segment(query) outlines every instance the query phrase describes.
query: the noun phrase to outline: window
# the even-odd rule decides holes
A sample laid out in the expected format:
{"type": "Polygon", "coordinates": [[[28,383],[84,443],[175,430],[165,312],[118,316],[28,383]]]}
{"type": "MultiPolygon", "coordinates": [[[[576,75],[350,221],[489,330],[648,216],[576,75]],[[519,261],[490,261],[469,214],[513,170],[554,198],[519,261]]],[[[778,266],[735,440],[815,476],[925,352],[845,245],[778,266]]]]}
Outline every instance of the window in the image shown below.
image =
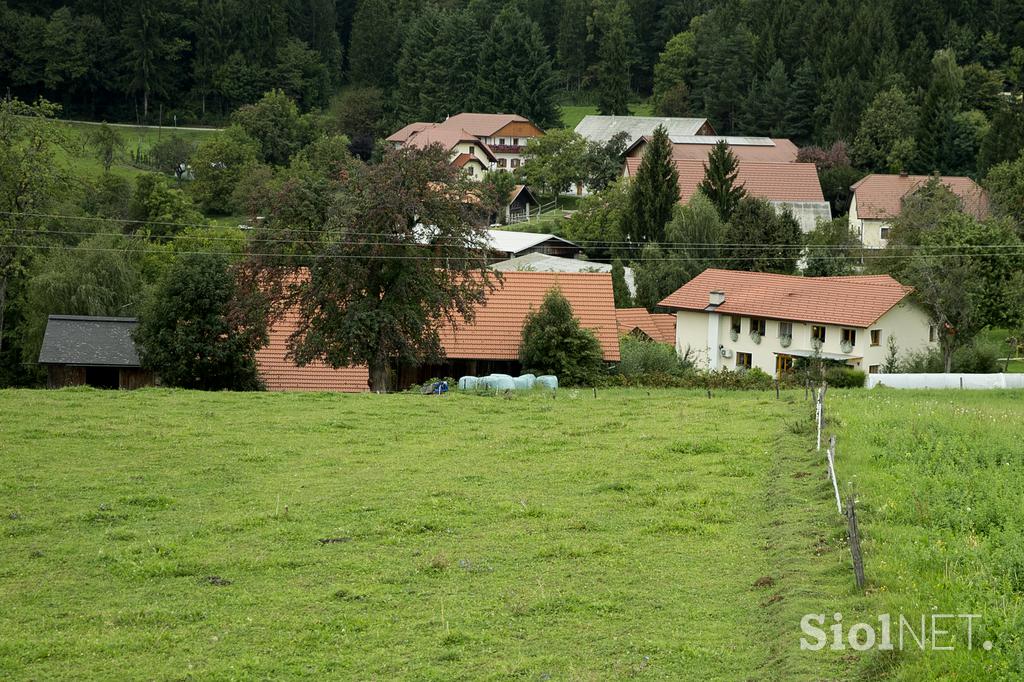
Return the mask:
{"type": "Polygon", "coordinates": [[[736,334],[739,334],[741,330],[741,318],[737,316],[732,316],[730,322],[730,331],[736,334]]]}
{"type": "Polygon", "coordinates": [[[498,166],[501,168],[506,168],[507,164],[507,160],[504,158],[499,158],[498,161],[498,166]]]}
{"type": "Polygon", "coordinates": [[[936,325],[929,325],[929,342],[935,342],[938,336],[937,329],[936,325]]]}
{"type": "Polygon", "coordinates": [[[505,138],[499,138],[499,145],[505,145],[505,138]]]}
{"type": "Polygon", "coordinates": [[[824,344],[826,339],[826,327],[822,325],[811,325],[811,339],[821,344],[824,344]]]}
{"type": "Polygon", "coordinates": [[[757,334],[763,337],[766,335],[766,320],[759,318],[750,318],[750,334],[757,334]]]}
{"type": "Polygon", "coordinates": [[[511,161],[511,167],[514,168],[518,168],[520,165],[520,159],[514,157],[511,161]]]}
{"type": "Polygon", "coordinates": [[[752,357],[751,353],[739,352],[736,355],[736,369],[750,369],[752,366],[752,357]]]}
{"type": "Polygon", "coordinates": [[[841,331],[841,342],[848,345],[852,346],[856,345],[856,329],[843,328],[841,331]]]}
{"type": "Polygon", "coordinates": [[[792,322],[779,322],[779,332],[778,334],[781,339],[785,337],[792,338],[792,322]]]}
{"type": "Polygon", "coordinates": [[[875,329],[870,331],[870,346],[880,346],[881,338],[881,329],[875,329]]]}
{"type": "Polygon", "coordinates": [[[890,227],[880,227],[880,238],[883,240],[889,240],[890,227]]]}
{"type": "Polygon", "coordinates": [[[869,374],[876,374],[880,373],[880,366],[878,365],[870,365],[868,370],[869,374]]]}
{"type": "Polygon", "coordinates": [[[465,168],[466,172],[469,176],[473,176],[475,173],[474,167],[470,165],[465,168]]]}
{"type": "Polygon", "coordinates": [[[520,138],[515,138],[515,145],[518,146],[521,144],[520,138]]]}

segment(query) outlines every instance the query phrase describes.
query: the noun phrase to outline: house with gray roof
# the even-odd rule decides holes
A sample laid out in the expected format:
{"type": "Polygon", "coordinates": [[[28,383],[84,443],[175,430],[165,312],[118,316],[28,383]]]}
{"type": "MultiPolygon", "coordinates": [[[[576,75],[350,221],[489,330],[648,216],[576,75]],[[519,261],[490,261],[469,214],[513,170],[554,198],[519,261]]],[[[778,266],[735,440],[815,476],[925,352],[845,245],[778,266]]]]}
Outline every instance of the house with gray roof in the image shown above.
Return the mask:
{"type": "Polygon", "coordinates": [[[86,385],[98,388],[131,389],[154,385],[157,381],[153,373],[142,368],[137,348],[132,335],[138,324],[137,318],[61,315],[49,315],[38,362],[47,368],[49,388],[86,385]]]}

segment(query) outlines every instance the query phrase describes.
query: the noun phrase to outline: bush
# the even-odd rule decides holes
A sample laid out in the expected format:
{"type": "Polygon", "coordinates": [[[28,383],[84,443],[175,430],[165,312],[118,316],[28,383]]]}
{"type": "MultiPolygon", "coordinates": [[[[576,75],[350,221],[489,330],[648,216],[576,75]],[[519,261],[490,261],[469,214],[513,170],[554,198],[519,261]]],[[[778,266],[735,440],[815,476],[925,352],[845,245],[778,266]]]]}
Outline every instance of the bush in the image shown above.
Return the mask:
{"type": "Polygon", "coordinates": [[[164,385],[203,390],[257,390],[262,388],[255,358],[256,351],[266,343],[266,317],[256,310],[246,319],[235,319],[230,308],[238,295],[236,279],[225,255],[192,253],[176,260],[162,278],[143,310],[135,335],[144,368],[155,371],[164,385]]]}
{"type": "Polygon", "coordinates": [[[553,288],[546,294],[539,311],[530,311],[524,323],[520,348],[520,358],[524,371],[540,375],[551,374],[558,376],[560,385],[589,385],[595,383],[603,372],[604,366],[602,349],[594,333],[580,326],[579,320],[573,316],[571,304],[557,288],[553,288]]]}
{"type": "Polygon", "coordinates": [[[674,374],[656,372],[652,373],[628,375],[621,373],[609,375],[602,380],[601,385],[609,387],[621,386],[628,387],[700,389],[751,390],[768,390],[774,387],[775,378],[756,367],[749,370],[739,370],[697,371],[690,369],[674,374]]]}
{"type": "Polygon", "coordinates": [[[632,376],[658,374],[679,375],[690,367],[690,363],[684,359],[680,359],[673,346],[644,339],[640,339],[631,335],[621,337],[620,344],[621,360],[617,368],[618,373],[628,376],[632,376]]]}
{"type": "Polygon", "coordinates": [[[864,388],[866,380],[866,375],[864,371],[855,369],[836,367],[832,367],[827,370],[825,377],[827,384],[832,387],[839,388],[864,388]]]}
{"type": "MultiPolygon", "coordinates": [[[[971,344],[960,348],[955,351],[952,358],[951,371],[955,373],[995,373],[1003,371],[998,359],[1003,351],[999,342],[978,338],[971,344]]],[[[899,371],[905,373],[944,373],[943,356],[938,348],[909,354],[899,365],[899,371]]]]}

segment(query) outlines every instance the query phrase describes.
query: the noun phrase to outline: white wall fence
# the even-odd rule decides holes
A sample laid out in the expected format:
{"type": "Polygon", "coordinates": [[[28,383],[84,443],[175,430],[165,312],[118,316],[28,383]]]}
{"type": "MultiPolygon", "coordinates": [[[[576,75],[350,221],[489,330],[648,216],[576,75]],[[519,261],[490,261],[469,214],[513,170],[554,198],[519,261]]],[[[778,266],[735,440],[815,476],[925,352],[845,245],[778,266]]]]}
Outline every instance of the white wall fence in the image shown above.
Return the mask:
{"type": "Polygon", "coordinates": [[[892,388],[918,389],[1024,389],[1024,374],[1003,373],[995,374],[924,373],[918,374],[898,374],[868,374],[866,388],[873,388],[877,386],[884,386],[892,388]]]}

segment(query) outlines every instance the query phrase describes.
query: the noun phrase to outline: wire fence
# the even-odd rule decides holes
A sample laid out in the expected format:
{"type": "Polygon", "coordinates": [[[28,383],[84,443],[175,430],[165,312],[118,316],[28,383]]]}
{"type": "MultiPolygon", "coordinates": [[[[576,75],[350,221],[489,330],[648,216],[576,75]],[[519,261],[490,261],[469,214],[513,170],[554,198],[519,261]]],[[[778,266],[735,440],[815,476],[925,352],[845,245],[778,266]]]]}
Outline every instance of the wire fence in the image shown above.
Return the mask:
{"type": "MultiPolygon", "coordinates": [[[[859,528],[856,515],[856,490],[852,488],[846,498],[845,508],[839,488],[836,470],[837,446],[837,436],[832,432],[828,435],[825,456],[828,475],[834,494],[838,513],[846,517],[847,525],[847,535],[851,553],[852,566],[857,589],[863,591],[865,584],[864,567],[859,528]]],[[[819,386],[814,389],[816,433],[816,452],[821,453],[824,438],[829,424],[826,407],[827,383],[823,381],[819,386]]]]}

